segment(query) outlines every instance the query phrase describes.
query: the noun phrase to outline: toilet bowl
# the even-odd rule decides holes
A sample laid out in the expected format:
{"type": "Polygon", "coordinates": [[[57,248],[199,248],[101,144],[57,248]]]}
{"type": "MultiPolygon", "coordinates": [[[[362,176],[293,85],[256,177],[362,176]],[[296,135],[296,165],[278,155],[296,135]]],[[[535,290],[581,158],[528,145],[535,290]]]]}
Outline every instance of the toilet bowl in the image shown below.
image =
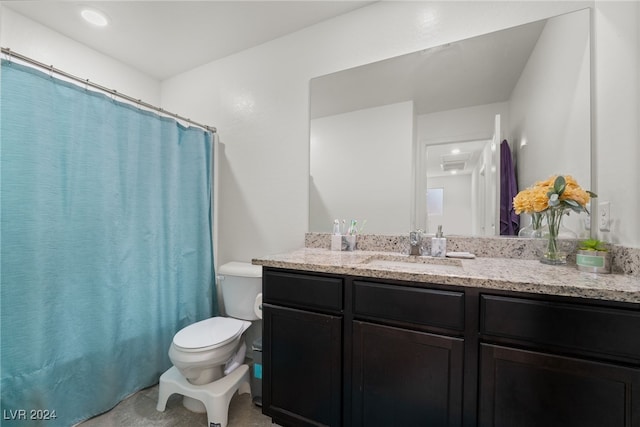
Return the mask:
{"type": "Polygon", "coordinates": [[[222,377],[225,363],[231,359],[240,346],[243,332],[250,327],[251,322],[227,317],[214,317],[190,325],[179,331],[174,337],[169,350],[169,359],[178,370],[191,384],[200,385],[209,383],[222,377]]]}
{"type": "Polygon", "coordinates": [[[218,279],[221,285],[223,299],[228,317],[212,317],[187,326],[176,333],[169,349],[169,357],[174,366],[161,376],[157,409],[164,412],[168,397],[173,393],[183,394],[183,405],[188,409],[195,412],[207,412],[210,425],[226,426],[228,413],[228,404],[236,390],[240,392],[250,392],[248,366],[243,364],[246,348],[242,334],[251,326],[251,321],[261,318],[261,312],[256,302],[261,300],[261,267],[239,262],[231,262],[220,267],[218,279]]]}

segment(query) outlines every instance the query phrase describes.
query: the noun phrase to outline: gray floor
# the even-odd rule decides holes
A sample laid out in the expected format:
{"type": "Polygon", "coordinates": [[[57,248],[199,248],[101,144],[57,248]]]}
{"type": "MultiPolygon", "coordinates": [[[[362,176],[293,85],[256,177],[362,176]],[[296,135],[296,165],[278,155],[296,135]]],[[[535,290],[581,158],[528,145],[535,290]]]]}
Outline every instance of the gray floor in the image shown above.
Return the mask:
{"type": "MultiPolygon", "coordinates": [[[[207,414],[199,414],[191,412],[182,406],[182,396],[175,394],[169,398],[164,413],[156,410],[158,391],[158,385],[142,390],[126,399],[110,411],[79,424],[76,427],[203,427],[207,427],[207,414]]],[[[253,404],[249,394],[235,394],[230,404],[228,419],[228,427],[277,427],[269,417],[262,415],[261,408],[253,404]]]]}

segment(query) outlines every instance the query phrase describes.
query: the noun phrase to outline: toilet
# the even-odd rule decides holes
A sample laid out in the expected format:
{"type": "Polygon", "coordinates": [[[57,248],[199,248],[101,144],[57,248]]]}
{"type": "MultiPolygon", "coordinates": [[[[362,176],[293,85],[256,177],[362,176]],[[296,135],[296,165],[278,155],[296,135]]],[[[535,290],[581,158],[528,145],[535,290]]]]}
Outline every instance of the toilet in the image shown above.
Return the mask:
{"type": "Polygon", "coordinates": [[[165,410],[167,399],[174,393],[183,395],[183,406],[194,412],[207,412],[209,426],[227,427],[229,401],[237,390],[240,394],[250,393],[248,365],[243,364],[246,352],[243,333],[251,326],[251,322],[261,318],[261,307],[262,267],[242,262],[230,262],[221,266],[218,271],[218,279],[227,316],[209,318],[187,326],[176,333],[169,349],[169,358],[174,365],[160,377],[157,410],[161,412],[165,410]]]}

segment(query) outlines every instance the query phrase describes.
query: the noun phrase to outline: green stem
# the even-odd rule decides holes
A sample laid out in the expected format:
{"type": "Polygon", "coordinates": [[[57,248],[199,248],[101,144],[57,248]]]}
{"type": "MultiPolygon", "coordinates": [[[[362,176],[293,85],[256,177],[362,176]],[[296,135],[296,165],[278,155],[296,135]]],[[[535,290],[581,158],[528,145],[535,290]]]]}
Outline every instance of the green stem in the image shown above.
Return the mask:
{"type": "Polygon", "coordinates": [[[541,228],[542,224],[542,217],[543,217],[542,213],[538,212],[533,212],[531,213],[532,219],[532,226],[534,230],[538,230],[541,228]]]}
{"type": "Polygon", "coordinates": [[[557,258],[558,254],[558,243],[557,241],[561,222],[564,209],[560,208],[549,208],[547,211],[547,221],[549,229],[549,233],[548,244],[547,250],[549,258],[553,259],[557,258]]]}

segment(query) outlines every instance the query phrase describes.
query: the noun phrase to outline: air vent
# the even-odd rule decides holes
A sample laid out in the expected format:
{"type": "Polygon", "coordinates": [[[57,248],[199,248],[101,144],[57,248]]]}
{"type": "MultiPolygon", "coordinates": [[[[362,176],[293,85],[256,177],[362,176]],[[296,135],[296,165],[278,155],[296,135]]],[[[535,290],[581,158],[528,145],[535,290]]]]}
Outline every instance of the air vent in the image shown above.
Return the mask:
{"type": "Polygon", "coordinates": [[[462,161],[450,161],[446,162],[444,160],[441,164],[441,167],[443,171],[461,170],[464,170],[466,166],[466,162],[462,161]]]}
{"type": "Polygon", "coordinates": [[[466,165],[467,161],[471,158],[471,153],[465,152],[452,155],[445,155],[441,156],[441,167],[443,171],[465,170],[466,165]]]}
{"type": "Polygon", "coordinates": [[[441,157],[442,163],[457,162],[465,162],[469,160],[470,160],[471,156],[472,153],[466,152],[460,152],[462,153],[447,155],[442,155],[441,157]]]}

